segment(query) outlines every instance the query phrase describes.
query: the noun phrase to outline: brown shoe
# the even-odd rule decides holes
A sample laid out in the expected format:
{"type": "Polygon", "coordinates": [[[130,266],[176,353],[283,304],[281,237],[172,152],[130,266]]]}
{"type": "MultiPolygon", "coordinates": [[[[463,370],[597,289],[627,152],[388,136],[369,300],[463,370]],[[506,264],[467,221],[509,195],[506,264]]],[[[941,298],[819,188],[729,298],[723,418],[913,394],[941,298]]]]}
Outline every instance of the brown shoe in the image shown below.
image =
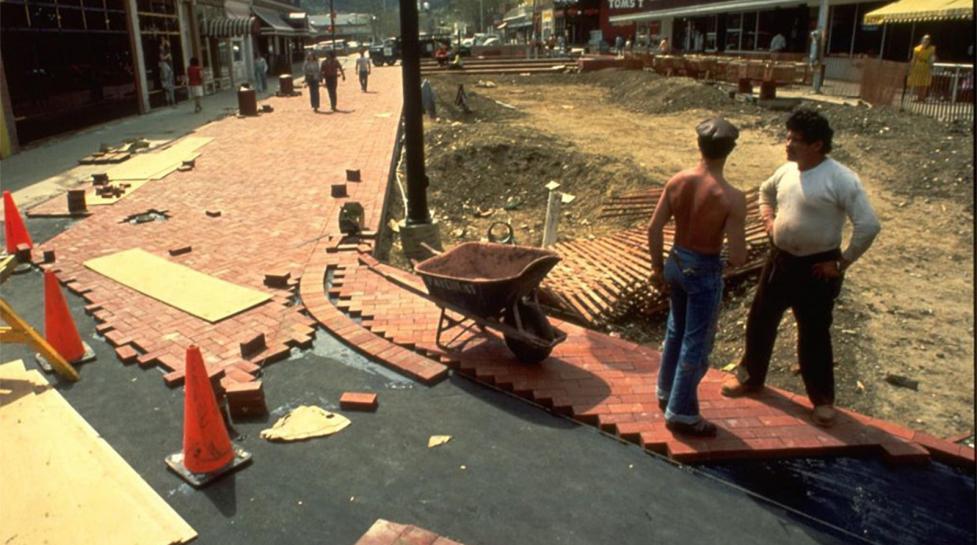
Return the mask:
{"type": "Polygon", "coordinates": [[[741,383],[737,376],[733,375],[728,377],[723,383],[721,389],[721,394],[724,396],[733,398],[742,396],[759,391],[763,387],[754,386],[741,383]]]}
{"type": "Polygon", "coordinates": [[[666,421],[666,428],[675,434],[699,437],[713,437],[717,435],[717,429],[715,425],[704,419],[701,419],[694,424],[689,424],[678,422],[672,422],[666,421]]]}
{"type": "Polygon", "coordinates": [[[835,423],[836,412],[832,405],[826,404],[824,405],[819,405],[814,408],[812,412],[812,421],[816,424],[823,427],[829,427],[835,423]]]}

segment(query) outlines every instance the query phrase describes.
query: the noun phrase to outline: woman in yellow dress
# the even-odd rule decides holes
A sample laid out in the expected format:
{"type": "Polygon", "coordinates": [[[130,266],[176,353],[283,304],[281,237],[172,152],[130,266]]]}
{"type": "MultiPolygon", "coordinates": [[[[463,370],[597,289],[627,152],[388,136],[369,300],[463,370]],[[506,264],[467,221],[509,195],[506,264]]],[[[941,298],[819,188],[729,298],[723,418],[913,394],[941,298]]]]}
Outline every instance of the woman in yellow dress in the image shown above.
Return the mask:
{"type": "Polygon", "coordinates": [[[931,39],[929,35],[924,35],[919,45],[914,48],[909,73],[907,80],[907,86],[911,88],[915,88],[918,102],[926,99],[932,80],[931,70],[936,58],[935,51],[935,46],[931,45],[931,39]]]}

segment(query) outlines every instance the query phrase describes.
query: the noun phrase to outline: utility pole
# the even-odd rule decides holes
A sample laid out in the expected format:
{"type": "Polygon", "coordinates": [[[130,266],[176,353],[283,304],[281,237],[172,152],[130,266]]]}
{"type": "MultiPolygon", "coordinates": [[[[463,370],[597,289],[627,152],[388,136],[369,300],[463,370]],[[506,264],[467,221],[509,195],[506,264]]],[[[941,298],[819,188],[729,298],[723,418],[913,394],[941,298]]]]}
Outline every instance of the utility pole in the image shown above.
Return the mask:
{"type": "Polygon", "coordinates": [[[334,53],[336,49],[336,34],[335,17],[336,15],[334,7],[334,0],[330,0],[330,27],[331,31],[332,49],[334,53]]]}
{"type": "Polygon", "coordinates": [[[480,9],[479,14],[479,33],[485,33],[484,22],[484,13],[483,0],[479,0],[479,5],[480,9]]]}
{"type": "Polygon", "coordinates": [[[402,46],[402,72],[404,104],[403,108],[407,196],[407,215],[404,222],[399,225],[399,230],[403,252],[408,258],[423,259],[431,255],[425,246],[440,248],[440,242],[437,223],[432,219],[428,209],[426,192],[429,182],[425,173],[424,154],[424,143],[421,92],[419,28],[417,0],[400,0],[400,23],[402,46]]]}
{"type": "Polygon", "coordinates": [[[815,93],[820,93],[822,89],[824,69],[823,64],[827,27],[829,7],[828,0],[820,0],[817,25],[817,29],[812,36],[812,63],[814,70],[812,81],[815,93]]]}

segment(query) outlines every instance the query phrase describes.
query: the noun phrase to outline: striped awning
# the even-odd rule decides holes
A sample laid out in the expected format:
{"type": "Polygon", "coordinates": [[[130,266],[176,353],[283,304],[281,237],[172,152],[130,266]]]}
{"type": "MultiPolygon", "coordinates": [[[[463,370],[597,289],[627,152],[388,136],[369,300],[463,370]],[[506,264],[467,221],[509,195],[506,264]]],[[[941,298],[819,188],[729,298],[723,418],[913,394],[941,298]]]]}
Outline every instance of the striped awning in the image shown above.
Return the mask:
{"type": "Polygon", "coordinates": [[[255,17],[238,17],[228,18],[222,17],[205,20],[201,22],[201,35],[206,37],[223,38],[244,36],[255,33],[259,25],[255,17]]]}
{"type": "Polygon", "coordinates": [[[906,23],[927,21],[960,20],[973,19],[973,5],[972,0],[901,0],[867,13],[864,18],[864,23],[868,25],[874,25],[890,23],[906,23]]]}

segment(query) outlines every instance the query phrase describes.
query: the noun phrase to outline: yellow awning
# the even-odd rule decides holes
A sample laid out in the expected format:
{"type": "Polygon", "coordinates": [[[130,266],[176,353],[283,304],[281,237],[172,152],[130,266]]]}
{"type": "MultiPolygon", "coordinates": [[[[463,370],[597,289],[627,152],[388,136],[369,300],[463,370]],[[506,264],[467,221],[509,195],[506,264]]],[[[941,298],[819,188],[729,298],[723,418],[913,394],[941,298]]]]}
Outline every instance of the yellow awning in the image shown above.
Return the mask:
{"type": "Polygon", "coordinates": [[[864,16],[864,23],[870,25],[890,23],[904,23],[926,21],[973,19],[973,5],[972,0],[901,0],[870,12],[864,16]]]}

